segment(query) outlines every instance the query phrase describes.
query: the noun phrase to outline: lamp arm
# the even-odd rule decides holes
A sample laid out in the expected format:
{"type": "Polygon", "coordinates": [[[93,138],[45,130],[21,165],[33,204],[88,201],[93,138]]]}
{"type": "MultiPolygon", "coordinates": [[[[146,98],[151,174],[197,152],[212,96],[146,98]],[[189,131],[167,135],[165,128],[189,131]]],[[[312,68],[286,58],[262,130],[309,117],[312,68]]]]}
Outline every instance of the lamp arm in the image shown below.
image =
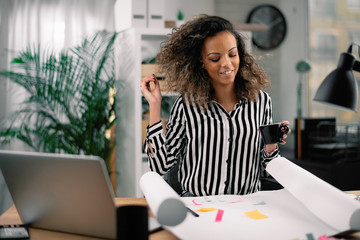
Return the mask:
{"type": "MultiPolygon", "coordinates": [[[[356,46],[358,49],[358,53],[360,58],[360,45],[356,43],[355,44],[354,42],[350,44],[347,50],[348,55],[349,54],[352,54],[353,48],[353,46],[356,46]]],[[[354,57],[354,61],[352,65],[352,70],[354,70],[360,72],[360,61],[355,60],[355,56],[352,57],[354,57]]]]}
{"type": "MultiPolygon", "coordinates": [[[[360,45],[356,43],[352,42],[354,43],[351,43],[347,50],[347,52],[351,54],[353,49],[354,44],[356,47],[357,45],[358,51],[359,57],[360,55],[360,45]]],[[[360,61],[355,61],[352,67],[353,70],[360,72],[360,61]]]]}
{"type": "Polygon", "coordinates": [[[360,56],[360,45],[356,43],[352,42],[349,46],[347,50],[348,53],[352,53],[353,47],[352,49],[353,45],[354,45],[358,47],[358,53],[360,56]]]}

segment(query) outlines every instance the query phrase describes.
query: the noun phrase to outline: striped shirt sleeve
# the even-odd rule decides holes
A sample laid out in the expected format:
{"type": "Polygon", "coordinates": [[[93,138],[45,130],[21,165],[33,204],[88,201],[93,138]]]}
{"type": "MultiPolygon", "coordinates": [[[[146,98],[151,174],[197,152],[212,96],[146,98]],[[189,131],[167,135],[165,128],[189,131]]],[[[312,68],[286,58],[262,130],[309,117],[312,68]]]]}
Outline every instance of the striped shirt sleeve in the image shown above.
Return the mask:
{"type": "Polygon", "coordinates": [[[151,171],[155,171],[162,175],[166,173],[177,162],[178,156],[182,151],[182,148],[184,148],[184,144],[185,138],[183,137],[184,133],[183,110],[181,96],[175,102],[172,108],[171,112],[170,117],[166,126],[166,136],[161,121],[147,128],[147,138],[145,139],[144,148],[148,156],[148,160],[151,171]],[[151,153],[150,148],[150,144],[153,151],[153,154],[151,153]]]}

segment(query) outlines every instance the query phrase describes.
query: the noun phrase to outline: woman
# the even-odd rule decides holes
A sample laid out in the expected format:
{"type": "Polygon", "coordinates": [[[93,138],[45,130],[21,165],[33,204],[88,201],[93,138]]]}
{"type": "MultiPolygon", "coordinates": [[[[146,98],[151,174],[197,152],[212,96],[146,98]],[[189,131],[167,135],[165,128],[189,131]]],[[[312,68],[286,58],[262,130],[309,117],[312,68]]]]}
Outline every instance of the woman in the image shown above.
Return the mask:
{"type": "MultiPolygon", "coordinates": [[[[261,164],[266,163],[277,156],[279,152],[277,144],[263,146],[258,129],[260,125],[270,124],[272,120],[272,111],[271,100],[268,94],[262,91],[269,86],[269,81],[265,73],[257,64],[252,56],[246,51],[244,42],[239,34],[234,29],[230,22],[221,17],[202,15],[184,24],[170,35],[162,45],[157,58],[157,62],[169,85],[170,90],[180,93],[180,97],[174,103],[166,128],[166,136],[163,130],[160,117],[161,103],[161,94],[158,81],[154,75],[145,77],[141,81],[141,90],[150,107],[150,119],[145,146],[151,170],[163,175],[179,161],[179,179],[182,189],[182,196],[195,196],[229,194],[248,194],[260,190],[260,178],[261,164]],[[150,89],[150,83],[154,83],[155,88],[150,89]]],[[[285,126],[290,122],[284,121],[285,126]]]]}

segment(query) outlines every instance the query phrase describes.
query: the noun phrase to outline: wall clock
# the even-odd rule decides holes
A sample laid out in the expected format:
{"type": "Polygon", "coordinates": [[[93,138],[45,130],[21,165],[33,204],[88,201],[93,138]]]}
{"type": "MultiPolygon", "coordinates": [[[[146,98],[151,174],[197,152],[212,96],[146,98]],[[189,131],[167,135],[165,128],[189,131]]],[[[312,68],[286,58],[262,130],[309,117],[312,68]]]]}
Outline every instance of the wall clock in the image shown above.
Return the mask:
{"type": "Polygon", "coordinates": [[[286,20],[284,16],[280,10],[276,7],[268,4],[264,4],[256,7],[251,11],[247,19],[247,23],[255,23],[260,24],[260,23],[264,24],[268,27],[267,31],[256,32],[252,32],[252,41],[258,48],[266,50],[273,49],[277,47],[282,43],[285,38],[287,31],[287,27],[286,20]]]}

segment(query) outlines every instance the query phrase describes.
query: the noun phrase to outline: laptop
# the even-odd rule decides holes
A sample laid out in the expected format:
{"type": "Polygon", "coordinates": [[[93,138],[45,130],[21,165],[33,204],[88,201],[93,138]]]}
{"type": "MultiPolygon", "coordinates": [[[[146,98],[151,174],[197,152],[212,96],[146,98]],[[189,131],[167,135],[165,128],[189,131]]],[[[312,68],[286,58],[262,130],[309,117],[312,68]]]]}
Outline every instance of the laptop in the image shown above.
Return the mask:
{"type": "Polygon", "coordinates": [[[28,224],[32,227],[56,231],[72,233],[112,239],[116,239],[116,209],[114,199],[113,201],[114,194],[105,165],[104,160],[99,157],[93,156],[87,156],[43,153],[11,151],[0,150],[0,167],[19,214],[24,224],[28,224]]]}

